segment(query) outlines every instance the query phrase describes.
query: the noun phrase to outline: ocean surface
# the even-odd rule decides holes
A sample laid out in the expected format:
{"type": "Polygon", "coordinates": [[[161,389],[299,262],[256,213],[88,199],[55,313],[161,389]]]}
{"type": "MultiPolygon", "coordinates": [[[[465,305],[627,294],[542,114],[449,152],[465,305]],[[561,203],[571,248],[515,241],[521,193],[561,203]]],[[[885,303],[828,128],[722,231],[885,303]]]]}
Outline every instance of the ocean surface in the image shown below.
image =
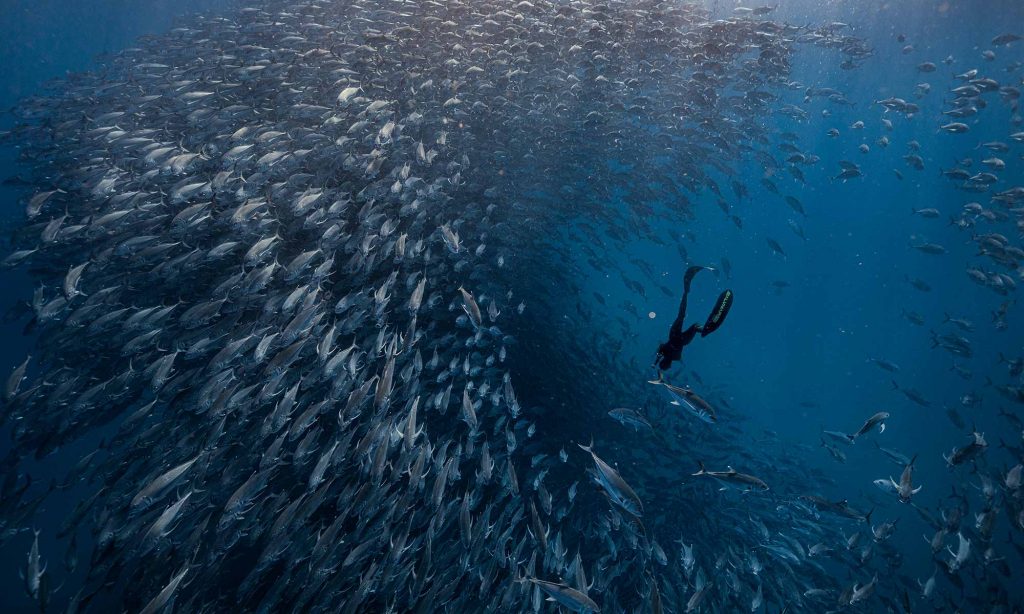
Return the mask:
{"type": "MultiPolygon", "coordinates": [[[[139,62],[211,62],[218,44],[166,45],[174,29],[260,19],[237,2],[1,1],[0,10],[0,204],[4,242],[0,258],[35,247],[45,224],[63,215],[85,229],[0,270],[2,377],[34,357],[3,407],[0,596],[3,612],[78,611],[488,611],[1015,612],[1024,607],[1024,492],[1020,488],[1024,407],[1024,308],[1018,298],[1024,242],[1024,39],[994,44],[999,35],[1024,36],[1024,4],[1012,0],[782,1],[770,11],[735,2],[698,2],[677,32],[706,46],[677,60],[680,46],[644,44],[635,24],[656,17],[652,4],[483,2],[476,8],[519,34],[493,37],[466,33],[484,17],[451,8],[452,30],[433,29],[430,3],[268,2],[263,27],[231,30],[286,49],[307,43],[280,39],[289,28],[330,40],[333,35],[295,25],[337,11],[340,36],[375,48],[372,61],[353,43],[291,58],[243,47],[226,53],[283,62],[274,90],[231,97],[214,68],[191,83],[123,78],[139,62]],[[224,152],[209,118],[171,122],[204,105],[251,107],[250,125],[284,113],[290,91],[322,92],[323,116],[303,115],[284,131],[314,164],[258,170],[284,186],[298,172],[312,178],[289,194],[267,190],[271,206],[315,193],[317,181],[352,198],[330,274],[311,273],[328,258],[322,240],[309,270],[280,274],[268,286],[227,291],[227,309],[200,325],[171,324],[231,275],[300,255],[311,227],[289,220],[213,230],[201,223],[89,228],[136,184],[122,184],[146,154],[87,131],[130,129],[124,119],[94,120],[118,109],[118,96],[101,92],[47,105],[83,72],[95,73],[85,89],[125,80],[124,96],[205,91],[177,107],[154,102],[167,123],[156,136],[203,160],[149,191],[168,219],[193,204],[212,199],[211,220],[231,214],[222,195],[174,196],[180,178],[211,182],[224,152]],[[362,188],[378,183],[374,168],[338,184],[323,145],[301,146],[297,125],[324,126],[331,112],[347,124],[374,119],[347,106],[372,102],[371,81],[394,100],[395,129],[422,143],[432,122],[454,135],[431,167],[409,152],[412,173],[425,179],[410,189],[400,152],[384,155],[377,214],[362,188]],[[705,398],[716,413],[710,421],[657,384],[653,360],[674,319],[687,265],[711,266],[693,279],[685,324],[703,323],[720,292],[731,288],[735,300],[721,328],[687,346],[663,379],[705,398]],[[137,334],[66,326],[72,311],[104,287],[119,288],[91,314],[182,304],[159,325],[160,341],[138,352],[120,349],[137,334]],[[279,373],[250,366],[257,342],[276,332],[288,340],[310,336],[267,403],[196,400],[209,379],[233,369],[213,390],[261,389],[279,373]],[[309,446],[265,475],[260,455],[276,438],[258,431],[294,383],[299,393],[286,425],[329,398],[307,440],[297,425],[284,447],[309,446]],[[562,4],[607,29],[599,47],[585,46],[575,81],[544,63],[570,27],[554,18],[562,4]],[[152,273],[163,256],[146,256],[146,273],[115,247],[142,234],[168,246],[166,260],[238,240],[237,262],[185,263],[182,273],[152,273]],[[712,61],[731,43],[746,45],[764,35],[793,51],[783,62],[712,61]],[[456,65],[484,67],[461,78],[426,111],[419,101],[457,39],[456,65]],[[244,338],[238,359],[183,358],[198,329],[221,343],[244,338]],[[333,350],[318,345],[337,330],[336,352],[365,353],[342,383],[318,374],[333,350]],[[430,437],[423,499],[403,494],[417,450],[430,437]],[[304,282],[298,312],[261,306],[304,282]],[[361,74],[312,78],[310,67],[330,59],[361,74]],[[694,474],[703,468],[753,475],[768,487],[694,474]],[[270,235],[283,247],[264,261],[241,254],[270,235]],[[145,370],[177,348],[165,389],[145,370]],[[252,475],[268,482],[239,509],[231,499],[252,475]],[[909,465],[916,494],[906,503],[891,489],[909,465]],[[431,280],[420,314],[406,306],[418,278],[431,280]],[[634,69],[645,85],[605,91],[593,72],[622,84],[634,69]],[[486,89],[476,84],[516,68],[530,77],[486,89]],[[112,168],[113,188],[100,190],[82,168],[112,168]],[[409,255],[370,259],[405,233],[409,255]],[[418,190],[426,215],[398,210],[409,189],[418,190]],[[369,395],[347,420],[334,417],[364,385],[369,395]],[[452,185],[435,204],[425,195],[433,174],[452,185]],[[146,532],[177,502],[182,504],[160,538],[146,532]],[[29,218],[29,199],[56,186],[62,190],[29,218]],[[479,470],[484,441],[497,462],[489,482],[479,470]],[[30,581],[35,531],[44,588],[30,581]],[[63,527],[71,509],[95,496],[75,528],[63,527]],[[66,290],[68,269],[87,261],[78,290],[66,290]],[[292,333],[293,315],[313,305],[308,328],[292,333]],[[335,302],[346,295],[368,315],[355,319],[335,302]],[[787,25],[749,35],[744,19],[787,25]],[[191,459],[195,462],[160,488],[152,481],[191,459]],[[151,401],[156,409],[138,424],[123,421],[151,401]],[[690,101],[727,81],[714,104],[690,101]],[[387,23],[419,25],[378,40],[387,23]],[[64,296],[56,315],[39,316],[43,303],[64,296]],[[988,445],[957,459],[979,433],[988,445]],[[401,46],[402,36],[417,36],[423,53],[401,46]],[[736,82],[772,96],[759,103],[736,82]],[[434,479],[455,468],[440,496],[434,479]],[[395,86],[384,71],[412,71],[395,86]],[[57,402],[51,392],[64,383],[73,391],[57,402]],[[634,38],[614,44],[622,22],[634,38]],[[703,82],[685,67],[719,75],[703,82]],[[395,390],[380,390],[390,367],[395,390]],[[502,47],[514,61],[494,65],[502,47]],[[854,436],[879,411],[888,415],[854,436]]],[[[358,159],[397,146],[381,116],[358,159]]],[[[154,113],[126,99],[129,117],[154,113]]]]}

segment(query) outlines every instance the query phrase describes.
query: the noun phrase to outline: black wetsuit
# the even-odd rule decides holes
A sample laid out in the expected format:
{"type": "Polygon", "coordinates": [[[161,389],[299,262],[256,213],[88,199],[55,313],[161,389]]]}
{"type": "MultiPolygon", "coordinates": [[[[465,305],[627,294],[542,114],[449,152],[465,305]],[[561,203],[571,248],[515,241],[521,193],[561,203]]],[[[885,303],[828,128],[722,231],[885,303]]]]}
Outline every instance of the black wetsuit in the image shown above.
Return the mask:
{"type": "Polygon", "coordinates": [[[681,359],[682,349],[692,341],[698,333],[704,336],[715,330],[720,326],[731,307],[732,299],[732,290],[726,290],[721,293],[712,312],[704,326],[695,323],[684,330],[683,326],[686,313],[688,292],[693,278],[697,272],[707,267],[691,266],[686,271],[684,275],[684,289],[677,316],[670,329],[668,341],[659,345],[656,361],[658,368],[663,371],[669,369],[672,363],[681,359]]]}
{"type": "Polygon", "coordinates": [[[668,341],[659,345],[657,357],[658,368],[664,371],[671,367],[672,363],[681,359],[682,349],[692,341],[701,330],[701,326],[697,322],[693,324],[684,331],[683,326],[686,313],[688,293],[693,277],[705,267],[691,266],[687,270],[684,276],[684,290],[679,307],[677,317],[670,328],[668,341]]]}

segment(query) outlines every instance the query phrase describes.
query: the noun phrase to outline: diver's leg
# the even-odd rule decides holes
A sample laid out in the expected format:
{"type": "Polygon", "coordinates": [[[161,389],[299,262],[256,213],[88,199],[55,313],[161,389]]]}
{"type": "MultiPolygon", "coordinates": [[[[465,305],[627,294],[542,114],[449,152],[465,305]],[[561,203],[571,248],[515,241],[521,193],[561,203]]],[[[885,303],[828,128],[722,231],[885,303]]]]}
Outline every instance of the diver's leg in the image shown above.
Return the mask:
{"type": "Polygon", "coordinates": [[[684,290],[678,310],[677,317],[673,323],[669,333],[670,339],[678,337],[681,334],[687,308],[687,296],[688,292],[684,290]]]}
{"type": "Polygon", "coordinates": [[[684,331],[683,331],[681,335],[681,339],[683,347],[689,344],[694,339],[696,335],[702,331],[702,327],[698,323],[693,323],[693,324],[684,331]]]}
{"type": "Polygon", "coordinates": [[[670,331],[670,335],[677,335],[681,334],[686,312],[688,295],[693,278],[700,271],[706,267],[700,266],[689,266],[684,275],[684,290],[679,307],[677,317],[670,331]]]}

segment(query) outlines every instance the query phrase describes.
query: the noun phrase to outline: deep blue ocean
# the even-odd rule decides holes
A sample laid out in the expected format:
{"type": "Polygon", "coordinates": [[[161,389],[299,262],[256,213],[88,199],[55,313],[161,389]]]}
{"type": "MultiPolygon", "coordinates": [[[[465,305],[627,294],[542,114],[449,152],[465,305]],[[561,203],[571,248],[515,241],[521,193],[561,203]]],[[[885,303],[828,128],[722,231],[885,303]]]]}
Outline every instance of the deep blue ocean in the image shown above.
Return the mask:
{"type": "MultiPolygon", "coordinates": [[[[842,70],[834,52],[809,45],[794,54],[790,79],[803,85],[782,91],[773,108],[791,104],[807,112],[802,119],[771,112],[759,118],[773,143],[792,142],[821,161],[803,166],[803,183],[783,171],[771,174],[755,156],[738,163],[736,176],[711,172],[731,210],[726,214],[708,189],[692,198],[693,220],[682,226],[657,230],[683,239],[688,262],[676,246],[639,239],[590,247],[616,268],[601,271],[587,264],[593,253],[569,242],[556,253],[530,255],[537,268],[521,272],[537,288],[547,283],[542,263],[569,253],[581,293],[566,293],[543,314],[532,313],[522,344],[534,352],[560,354],[561,347],[544,347],[545,340],[568,335],[597,354],[619,349],[593,361],[613,363],[607,385],[572,391],[573,424],[555,421],[556,428],[537,431],[543,440],[585,443],[593,430],[607,451],[621,431],[623,445],[638,445],[634,434],[607,419],[607,410],[621,406],[646,407],[650,415],[678,421],[648,400],[621,398],[619,377],[652,378],[650,362],[675,314],[686,262],[716,267],[695,277],[686,320],[703,321],[720,291],[730,287],[736,300],[723,328],[687,347],[672,372],[678,381],[698,382],[743,419],[735,429],[736,445],[754,449],[768,431],[814,476],[827,476],[828,482],[806,484],[808,492],[873,510],[873,521],[900,519],[890,545],[902,558],[901,575],[926,580],[935,567],[923,537],[934,533],[911,508],[873,486],[873,480],[899,476],[901,468],[880,455],[870,440],[843,448],[847,461],[837,463],[822,445],[824,429],[851,432],[878,410],[889,412],[884,432],[872,438],[915,459],[914,483],[924,487],[913,501],[923,509],[946,505],[951,495],[978,492],[978,476],[965,467],[949,468],[942,455],[966,443],[972,430],[985,434],[990,445],[983,472],[999,480],[1020,460],[998,445],[1002,441],[1020,450],[1021,436],[999,412],[1023,415],[1022,408],[995,387],[1021,385],[1004,360],[1024,358],[1024,305],[1015,289],[1002,294],[971,281],[969,267],[999,268],[979,257],[975,233],[1002,232],[1013,246],[1023,244],[1024,228],[1007,221],[962,229],[951,223],[969,201],[987,203],[994,191],[1024,185],[1024,143],[1007,139],[1024,128],[1009,105],[992,93],[984,112],[962,120],[971,128],[965,135],[940,131],[958,74],[973,68],[1023,89],[1024,41],[994,48],[989,41],[1007,31],[1024,35],[1024,3],[1014,0],[780,0],[772,18],[794,24],[842,22],[873,49],[855,70],[842,70]],[[982,160],[994,154],[1006,163],[991,193],[961,191],[941,171],[973,157],[971,173],[984,171],[982,160]],[[969,336],[973,355],[961,358],[933,345],[933,334],[969,336]],[[921,106],[911,119],[874,102],[896,96],[921,106]],[[807,87],[836,88],[850,104],[805,97],[807,87]],[[838,160],[857,162],[864,176],[840,181],[838,160]],[[986,141],[1008,141],[1009,151],[993,154],[977,146],[986,141]],[[904,159],[915,140],[924,170],[915,170],[904,159]],[[928,254],[912,247],[928,242],[944,246],[947,254],[928,254]],[[946,320],[951,316],[973,322],[973,332],[961,331],[946,320]],[[917,390],[929,406],[916,404],[900,390],[917,390]],[[796,197],[807,214],[796,212],[782,197],[796,197]],[[882,369],[871,358],[899,364],[897,372],[882,369]],[[928,207],[942,212],[936,219],[913,213],[928,207]],[[647,287],[643,296],[626,285],[627,278],[647,287]],[[915,97],[918,83],[930,82],[931,92],[915,97]],[[730,186],[734,180],[748,189],[740,198],[730,186]],[[769,248],[769,238],[783,247],[784,256],[769,248]],[[920,71],[923,62],[935,62],[935,72],[920,71]],[[970,380],[955,374],[954,364],[970,373],[970,380]],[[762,179],[777,184],[780,194],[771,193],[762,179]],[[1005,307],[1005,326],[996,326],[1001,307],[1005,307]],[[648,284],[652,276],[672,294],[648,284]],[[958,425],[948,416],[952,408],[963,422],[958,425]]],[[[130,2],[111,0],[42,1],[0,0],[0,131],[14,122],[7,110],[68,73],[93,70],[143,35],[165,33],[179,19],[200,11],[230,11],[236,2],[205,0],[130,2]]],[[[85,553],[74,575],[61,570],[66,545],[53,530],[82,494],[73,490],[56,492],[42,504],[28,529],[42,529],[38,545],[51,575],[54,608],[63,608],[88,564],[85,553]]],[[[0,611],[37,612],[19,577],[33,536],[24,530],[0,545],[0,611]]],[[[23,315],[0,324],[0,372],[5,376],[34,351],[36,338],[23,315]]],[[[1022,529],[1008,513],[999,515],[991,544],[1019,580],[1024,572],[1022,529]]],[[[39,485],[58,477],[96,445],[102,429],[30,466],[39,485]]],[[[7,236],[24,220],[24,203],[33,191],[20,185],[0,185],[0,216],[7,236]]],[[[1,311],[32,298],[34,280],[27,270],[0,271],[1,311]]],[[[557,413],[556,398],[526,400],[532,388],[552,394],[538,365],[524,365],[516,388],[521,401],[557,413]]],[[[0,179],[24,174],[16,140],[0,148],[0,179]]],[[[663,474],[689,480],[691,459],[661,458],[663,474]]],[[[726,18],[740,2],[704,2],[713,17],[726,18]]],[[[0,457],[8,452],[7,423],[0,441],[0,457]]],[[[767,482],[790,482],[786,475],[761,475],[767,482]]],[[[1016,579],[1011,602],[1020,605],[1022,594],[1016,579]]],[[[857,611],[886,611],[877,602],[857,611]]],[[[1020,284],[1022,270],[1004,269],[1020,284]]],[[[607,170],[598,160],[592,173],[607,170]]],[[[174,611],[191,611],[181,601],[174,611]]]]}

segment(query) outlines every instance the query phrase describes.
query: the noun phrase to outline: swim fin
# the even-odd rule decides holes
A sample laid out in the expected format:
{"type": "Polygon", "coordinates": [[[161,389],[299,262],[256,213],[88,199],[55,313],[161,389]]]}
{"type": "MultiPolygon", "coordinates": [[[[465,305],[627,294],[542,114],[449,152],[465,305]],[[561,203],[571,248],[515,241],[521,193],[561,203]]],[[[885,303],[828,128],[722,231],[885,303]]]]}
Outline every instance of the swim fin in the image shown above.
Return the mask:
{"type": "Polygon", "coordinates": [[[700,271],[709,267],[699,266],[689,266],[684,275],[684,291],[688,293],[693,277],[700,271]]]}
{"type": "Polygon", "coordinates": [[[701,336],[704,337],[718,329],[724,321],[731,308],[733,301],[733,294],[731,290],[727,289],[720,294],[713,309],[701,331],[701,336]]]}

